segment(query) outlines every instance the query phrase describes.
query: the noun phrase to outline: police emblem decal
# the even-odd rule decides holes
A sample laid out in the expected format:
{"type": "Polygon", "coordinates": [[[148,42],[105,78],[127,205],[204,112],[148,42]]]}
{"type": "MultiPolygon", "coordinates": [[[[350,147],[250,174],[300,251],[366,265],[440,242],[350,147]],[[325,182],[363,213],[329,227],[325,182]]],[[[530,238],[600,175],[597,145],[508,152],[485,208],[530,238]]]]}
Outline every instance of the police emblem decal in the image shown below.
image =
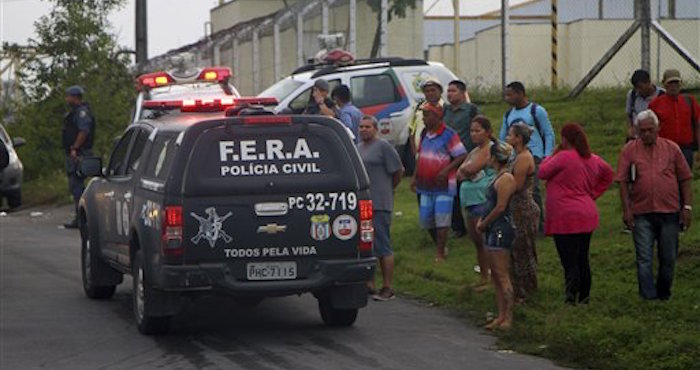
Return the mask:
{"type": "Polygon", "coordinates": [[[328,239],[330,236],[330,226],[329,222],[330,218],[329,216],[325,214],[315,215],[310,218],[311,223],[310,234],[313,240],[322,241],[328,239]]]}
{"type": "Polygon", "coordinates": [[[214,248],[217,240],[222,239],[226,245],[234,239],[223,230],[223,224],[233,213],[229,212],[222,217],[218,215],[216,209],[213,207],[209,207],[205,209],[206,218],[192,212],[189,214],[199,222],[199,231],[191,240],[194,244],[198,244],[204,238],[209,244],[211,248],[214,248]]]}
{"type": "Polygon", "coordinates": [[[333,233],[335,237],[341,240],[347,240],[351,239],[356,235],[357,231],[357,221],[350,215],[345,214],[337,217],[334,221],[332,227],[333,233]]]}

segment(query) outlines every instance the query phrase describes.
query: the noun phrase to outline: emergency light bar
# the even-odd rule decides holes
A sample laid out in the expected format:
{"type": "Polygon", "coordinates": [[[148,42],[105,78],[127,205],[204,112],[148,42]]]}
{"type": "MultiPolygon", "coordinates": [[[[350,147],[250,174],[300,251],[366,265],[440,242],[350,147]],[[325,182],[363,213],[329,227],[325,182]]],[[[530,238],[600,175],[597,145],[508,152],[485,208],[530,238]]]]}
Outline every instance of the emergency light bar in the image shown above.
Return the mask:
{"type": "Polygon", "coordinates": [[[163,86],[175,82],[173,78],[169,74],[165,72],[157,72],[143,75],[138,78],[138,81],[141,86],[146,86],[152,88],[158,87],[159,86],[163,86]]]}
{"type": "Polygon", "coordinates": [[[210,67],[202,69],[195,80],[188,79],[186,80],[177,80],[171,76],[168,72],[162,71],[146,74],[139,76],[137,80],[140,87],[154,88],[171,84],[180,83],[189,83],[199,81],[205,81],[222,83],[226,83],[231,76],[231,70],[227,67],[210,67]]]}
{"type": "Polygon", "coordinates": [[[231,76],[231,72],[230,68],[224,67],[213,67],[211,68],[207,68],[203,69],[197,78],[197,80],[224,82],[228,80],[231,76]]]}
{"type": "Polygon", "coordinates": [[[223,111],[231,107],[239,105],[275,105],[279,103],[275,97],[259,97],[237,98],[228,98],[223,98],[188,99],[180,100],[152,100],[143,102],[142,107],[150,109],[179,109],[183,112],[202,112],[223,111]]]}

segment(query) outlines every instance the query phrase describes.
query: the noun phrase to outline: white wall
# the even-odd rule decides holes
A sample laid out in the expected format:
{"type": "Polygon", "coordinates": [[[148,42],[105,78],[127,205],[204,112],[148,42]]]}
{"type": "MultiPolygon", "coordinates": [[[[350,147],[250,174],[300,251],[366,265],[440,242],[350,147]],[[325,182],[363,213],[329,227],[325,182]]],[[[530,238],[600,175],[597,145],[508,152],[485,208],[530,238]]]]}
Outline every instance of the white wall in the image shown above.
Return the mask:
{"type": "MultiPolygon", "coordinates": [[[[558,75],[561,86],[575,86],[590,70],[631,24],[632,20],[582,20],[568,24],[559,24],[558,29],[558,75]]],[[[551,46],[550,42],[551,26],[546,24],[512,24],[510,28],[510,80],[519,80],[531,86],[549,86],[551,77],[551,46]]],[[[471,86],[498,87],[501,82],[501,47],[499,26],[478,32],[474,38],[460,42],[460,72],[471,86]]],[[[632,72],[641,66],[640,52],[641,42],[638,30],[633,36],[592,82],[590,86],[613,86],[626,85],[632,72]]],[[[689,51],[696,59],[700,59],[700,20],[662,20],[661,25],[689,51]]],[[[700,75],[661,39],[660,58],[660,74],[668,67],[680,70],[686,84],[700,84],[700,75]]],[[[452,44],[429,47],[429,58],[444,63],[453,69],[452,44]]],[[[651,76],[656,78],[657,60],[656,34],[652,31],[651,42],[651,76]]]]}

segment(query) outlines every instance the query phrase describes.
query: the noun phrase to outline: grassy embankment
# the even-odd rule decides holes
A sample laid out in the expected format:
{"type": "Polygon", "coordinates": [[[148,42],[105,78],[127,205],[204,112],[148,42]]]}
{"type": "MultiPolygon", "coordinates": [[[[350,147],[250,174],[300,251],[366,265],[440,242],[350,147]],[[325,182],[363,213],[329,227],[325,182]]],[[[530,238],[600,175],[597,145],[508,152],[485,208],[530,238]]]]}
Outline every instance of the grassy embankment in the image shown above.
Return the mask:
{"type": "MultiPolygon", "coordinates": [[[[700,369],[700,217],[694,214],[694,228],[682,235],[672,299],[667,302],[644,302],[638,299],[634,249],[631,235],[621,233],[621,217],[618,187],[614,185],[597,203],[601,218],[601,227],[594,233],[591,245],[591,261],[593,280],[591,305],[571,307],[563,304],[563,273],[552,238],[537,239],[540,290],[530,302],[515,309],[515,327],[508,332],[498,334],[500,347],[546,357],[569,366],[600,369],[700,369]]],[[[478,295],[468,287],[479,278],[472,268],[476,263],[474,248],[468,238],[450,240],[448,244],[450,253],[445,264],[433,264],[434,250],[428,234],[418,227],[415,195],[408,188],[408,181],[403,181],[396,194],[396,210],[403,214],[394,218],[392,235],[396,253],[396,289],[403,295],[417,298],[458,311],[477,325],[484,325],[488,313],[496,312],[492,289],[478,295]]],[[[574,101],[563,100],[555,93],[533,98],[547,108],[557,133],[565,121],[578,121],[584,124],[593,150],[616,168],[618,154],[624,139],[624,91],[620,90],[589,91],[574,101]]],[[[483,112],[498,126],[506,106],[502,102],[481,105],[483,112]]],[[[696,177],[693,186],[696,199],[700,196],[700,182],[696,177]]]]}

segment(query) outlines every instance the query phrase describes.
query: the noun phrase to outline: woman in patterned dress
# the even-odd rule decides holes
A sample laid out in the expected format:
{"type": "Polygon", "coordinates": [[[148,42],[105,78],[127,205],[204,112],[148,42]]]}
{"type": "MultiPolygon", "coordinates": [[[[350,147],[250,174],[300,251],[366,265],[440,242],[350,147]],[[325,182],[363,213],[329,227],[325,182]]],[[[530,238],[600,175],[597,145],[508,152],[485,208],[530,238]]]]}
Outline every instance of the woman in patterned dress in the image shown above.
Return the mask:
{"type": "Polygon", "coordinates": [[[534,159],[528,148],[528,143],[533,130],[530,126],[520,123],[516,123],[510,127],[506,141],[513,147],[516,154],[515,158],[511,164],[511,171],[516,181],[517,189],[511,200],[510,205],[516,230],[516,235],[511,252],[511,273],[516,303],[522,303],[537,290],[537,257],[535,245],[540,210],[533,197],[534,181],[536,170],[534,159]]]}

